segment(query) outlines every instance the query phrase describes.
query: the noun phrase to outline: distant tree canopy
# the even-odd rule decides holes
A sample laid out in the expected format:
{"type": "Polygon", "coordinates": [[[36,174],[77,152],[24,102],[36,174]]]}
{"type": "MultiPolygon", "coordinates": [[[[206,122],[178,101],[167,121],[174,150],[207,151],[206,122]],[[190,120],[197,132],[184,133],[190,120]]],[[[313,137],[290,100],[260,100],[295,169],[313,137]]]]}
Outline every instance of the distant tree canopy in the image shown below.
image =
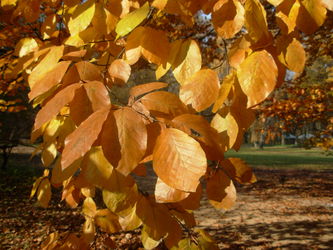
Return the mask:
{"type": "Polygon", "coordinates": [[[205,192],[210,203],[218,209],[230,209],[236,201],[235,183],[252,183],[256,178],[246,163],[237,158],[225,158],[224,153],[230,149],[239,150],[245,131],[255,119],[254,110],[278,87],[284,82],[287,70],[301,75],[306,62],[306,53],[300,40],[318,30],[333,7],[331,1],[323,0],[157,0],[151,1],[103,0],[1,0],[0,17],[0,47],[7,51],[1,57],[1,84],[30,87],[29,99],[34,107],[41,107],[36,117],[32,134],[32,142],[42,136],[43,142],[40,146],[42,161],[45,167],[44,175],[34,182],[31,197],[37,195],[37,204],[47,208],[52,194],[51,186],[63,188],[62,197],[72,208],[82,203],[85,221],[81,235],[69,231],[65,236],[53,232],[41,247],[48,249],[75,247],[81,249],[89,248],[93,244],[96,227],[109,233],[141,228],[143,246],[149,250],[161,245],[175,249],[217,249],[211,237],[202,230],[196,231],[192,229],[195,225],[193,211],[199,207],[203,190],[202,183],[206,185],[205,192]],[[119,89],[125,88],[131,75],[148,65],[155,71],[155,80],[128,88],[126,101],[119,97],[119,89]],[[135,182],[134,175],[144,176],[151,165],[157,178],[154,190],[144,190],[135,182]],[[178,88],[172,89],[170,84],[159,79],[171,72],[177,82],[178,88]],[[95,192],[101,192],[104,204],[96,204],[95,192]],[[226,67],[221,75],[216,69],[226,67]]]}

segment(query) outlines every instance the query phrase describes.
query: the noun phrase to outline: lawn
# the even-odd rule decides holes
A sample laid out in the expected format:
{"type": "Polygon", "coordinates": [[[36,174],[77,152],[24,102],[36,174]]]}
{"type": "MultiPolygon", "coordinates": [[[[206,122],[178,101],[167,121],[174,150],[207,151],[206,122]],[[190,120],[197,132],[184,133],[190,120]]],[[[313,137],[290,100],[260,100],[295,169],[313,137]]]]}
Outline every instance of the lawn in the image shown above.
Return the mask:
{"type": "Polygon", "coordinates": [[[240,158],[244,160],[250,165],[255,167],[264,168],[273,168],[302,169],[333,169],[333,155],[328,155],[324,152],[317,148],[313,149],[306,149],[293,146],[267,146],[262,150],[256,149],[248,145],[244,145],[239,152],[231,150],[226,153],[226,157],[236,157],[240,158]]]}

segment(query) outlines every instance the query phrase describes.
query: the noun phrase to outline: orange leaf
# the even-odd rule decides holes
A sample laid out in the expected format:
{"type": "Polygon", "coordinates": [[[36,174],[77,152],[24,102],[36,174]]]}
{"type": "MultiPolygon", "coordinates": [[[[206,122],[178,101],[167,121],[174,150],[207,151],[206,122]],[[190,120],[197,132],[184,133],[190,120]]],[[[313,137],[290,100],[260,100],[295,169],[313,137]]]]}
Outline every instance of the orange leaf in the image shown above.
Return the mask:
{"type": "Polygon", "coordinates": [[[216,31],[222,37],[226,39],[231,38],[238,32],[239,32],[242,27],[244,23],[244,15],[245,11],[242,5],[239,1],[233,0],[219,0],[214,6],[212,17],[212,21],[216,31]]]}
{"type": "Polygon", "coordinates": [[[125,53],[127,62],[131,65],[137,62],[141,54],[148,62],[157,64],[158,65],[165,63],[167,60],[169,52],[169,43],[166,35],[164,31],[153,29],[149,27],[142,27],[142,26],[135,29],[127,38],[126,51],[125,53]]]}
{"type": "Polygon", "coordinates": [[[129,64],[125,61],[121,59],[115,59],[111,64],[108,69],[108,72],[110,76],[113,83],[117,85],[124,85],[128,80],[130,76],[131,72],[131,68],[129,64]]]}
{"type": "Polygon", "coordinates": [[[171,52],[168,61],[172,64],[173,73],[176,79],[181,85],[190,77],[195,73],[201,69],[202,59],[200,50],[199,46],[197,42],[189,39],[190,40],[178,40],[173,43],[171,48],[171,52]]]}
{"type": "Polygon", "coordinates": [[[258,104],[268,97],[270,93],[274,90],[277,80],[278,70],[274,60],[270,54],[267,51],[263,50],[252,53],[249,57],[248,56],[245,60],[240,66],[237,71],[237,76],[241,87],[244,92],[248,96],[247,107],[251,107],[258,104]]]}
{"type": "Polygon", "coordinates": [[[278,49],[280,52],[279,58],[282,63],[290,70],[295,72],[300,73],[303,71],[305,65],[306,57],[305,51],[301,44],[297,39],[283,36],[278,39],[277,44],[278,49]]]}
{"type": "Polygon", "coordinates": [[[161,134],[157,139],[153,154],[153,166],[156,173],[165,183],[171,187],[187,192],[194,192],[199,184],[199,179],[206,173],[207,163],[206,156],[199,143],[183,132],[179,130],[171,128],[163,130],[161,134]]]}
{"type": "Polygon", "coordinates": [[[70,112],[70,116],[74,123],[78,126],[85,120],[93,113],[92,104],[89,99],[86,92],[85,88],[82,87],[77,90],[73,99],[69,104],[70,112]]]}
{"type": "Polygon", "coordinates": [[[111,105],[109,94],[105,86],[102,82],[96,81],[92,81],[84,84],[83,85],[87,93],[87,95],[91,103],[93,111],[97,111],[99,109],[104,108],[112,106],[111,105]]]}
{"type": "Polygon", "coordinates": [[[74,161],[83,156],[87,153],[97,138],[102,128],[103,124],[107,117],[110,109],[108,107],[99,110],[95,112],[84,121],[80,125],[76,130],[67,137],[65,143],[65,147],[62,154],[62,159],[61,161],[62,169],[65,169],[73,163],[74,161]],[[89,131],[89,133],[86,132],[89,131]]]}
{"type": "Polygon", "coordinates": [[[204,110],[212,105],[216,100],[218,96],[219,87],[220,87],[217,73],[215,71],[208,69],[204,69],[197,72],[191,77],[187,79],[181,87],[179,96],[182,101],[186,104],[191,104],[194,109],[199,112],[204,110]]]}
{"type": "Polygon", "coordinates": [[[141,160],[145,153],[147,145],[147,134],[146,127],[140,115],[130,108],[126,107],[118,110],[113,113],[114,118],[110,117],[104,127],[102,138],[102,145],[104,153],[109,160],[117,169],[121,174],[127,175],[134,170],[141,160]]]}
{"type": "Polygon", "coordinates": [[[71,62],[69,61],[62,61],[57,64],[51,71],[42,78],[35,83],[31,89],[30,93],[29,94],[29,99],[31,100],[49,90],[57,84],[60,83],[69,66],[71,62]]]}
{"type": "Polygon", "coordinates": [[[46,104],[38,113],[35,120],[34,131],[35,131],[40,128],[43,124],[49,121],[56,115],[60,112],[61,108],[62,108],[67,104],[72,101],[73,98],[77,89],[81,87],[81,84],[77,83],[69,86],[65,88],[60,91],[49,101],[46,104]]]}
{"type": "Polygon", "coordinates": [[[102,82],[103,81],[99,68],[93,64],[86,61],[82,61],[77,63],[76,62],[75,66],[81,80],[84,81],[98,81],[102,82]]]}
{"type": "Polygon", "coordinates": [[[165,115],[175,117],[173,116],[179,115],[185,113],[187,113],[187,109],[185,105],[181,102],[177,95],[174,94],[169,92],[161,91],[156,92],[150,93],[142,97],[140,100],[145,107],[151,112],[151,114],[158,116],[165,115]]]}
{"type": "Polygon", "coordinates": [[[310,34],[316,31],[324,22],[326,18],[326,15],[327,11],[323,4],[322,5],[322,0],[302,0],[304,1],[300,1],[301,6],[300,7],[296,22],[297,27],[303,32],[307,34],[310,34]]]}
{"type": "Polygon", "coordinates": [[[183,200],[188,197],[190,193],[184,192],[180,190],[175,189],[171,187],[166,184],[159,178],[158,178],[156,183],[155,190],[155,196],[156,202],[160,203],[164,203],[177,202],[183,200]]]}
{"type": "Polygon", "coordinates": [[[219,91],[218,97],[213,107],[213,109],[212,111],[216,113],[222,106],[226,100],[229,94],[234,83],[234,81],[237,81],[236,75],[235,73],[237,72],[233,71],[231,73],[224,78],[219,91]]]}
{"type": "Polygon", "coordinates": [[[159,82],[153,82],[144,84],[137,85],[135,86],[130,89],[130,95],[134,97],[137,97],[141,95],[146,94],[152,91],[163,88],[167,87],[168,85],[167,83],[159,82]]]}
{"type": "Polygon", "coordinates": [[[247,0],[245,3],[245,26],[248,31],[249,35],[251,39],[251,43],[256,46],[261,48],[262,47],[266,46],[271,43],[272,43],[272,36],[268,29],[268,27],[266,17],[266,12],[263,6],[260,2],[259,0],[247,0]]]}
{"type": "Polygon", "coordinates": [[[215,129],[211,127],[207,120],[202,117],[203,116],[188,114],[184,114],[174,118],[172,121],[172,125],[176,128],[188,134],[198,140],[206,154],[207,158],[211,160],[216,160],[223,159],[224,148],[219,145],[218,140],[219,135],[215,129]]]}

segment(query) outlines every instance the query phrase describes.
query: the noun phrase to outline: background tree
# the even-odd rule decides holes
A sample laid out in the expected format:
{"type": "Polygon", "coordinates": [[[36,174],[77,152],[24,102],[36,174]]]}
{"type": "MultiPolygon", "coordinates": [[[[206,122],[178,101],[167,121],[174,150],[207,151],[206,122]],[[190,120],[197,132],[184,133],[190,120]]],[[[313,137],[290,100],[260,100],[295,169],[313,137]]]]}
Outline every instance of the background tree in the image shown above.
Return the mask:
{"type": "MultiPolygon", "coordinates": [[[[36,194],[38,204],[47,208],[51,195],[51,186],[63,188],[62,197],[71,207],[75,207],[83,201],[82,210],[85,220],[82,234],[69,233],[64,238],[53,232],[42,246],[48,249],[73,246],[81,249],[88,248],[93,243],[96,227],[110,233],[142,227],[142,242],[145,248],[151,249],[163,243],[168,248],[214,249],[214,243],[206,233],[190,230],[196,224],[192,211],[199,207],[202,193],[202,182],[206,182],[206,196],[217,209],[228,209],[234,204],[236,197],[234,182],[251,183],[256,180],[249,167],[238,158],[224,158],[226,150],[240,148],[244,132],[254,120],[254,108],[265,100],[277,86],[282,84],[287,69],[299,73],[303,70],[305,63],[305,52],[299,40],[300,32],[312,33],[322,25],[326,18],[327,8],[333,10],[330,2],[318,0],[270,0],[265,6],[258,0],[183,1],[165,0],[146,1],[114,0],[105,1],[31,0],[27,1],[1,0],[2,27],[13,26],[34,31],[21,39],[10,49],[17,52],[8,57],[4,77],[8,81],[22,77],[30,88],[29,97],[34,106],[42,107],[36,117],[31,140],[42,137],[44,142],[40,145],[45,172],[34,184],[31,196],[36,194]],[[155,70],[156,80],[128,88],[124,87],[132,73],[148,65],[155,70]],[[213,57],[203,57],[202,50],[223,51],[227,75],[221,79],[208,63],[213,57]],[[145,174],[145,169],[152,167],[158,178],[154,189],[146,193],[137,185],[133,176],[145,174]],[[173,73],[179,88],[174,88],[166,83],[158,80],[169,72],[173,73]],[[212,30],[195,28],[207,24],[200,22],[202,14],[211,15],[212,30]],[[101,192],[104,204],[96,204],[95,192],[101,192]],[[203,45],[217,41],[216,47],[203,45]],[[126,93],[119,98],[122,85],[126,93]],[[204,36],[196,34],[206,32],[204,36]]],[[[217,58],[221,57],[218,53],[212,52],[217,58]]]]}

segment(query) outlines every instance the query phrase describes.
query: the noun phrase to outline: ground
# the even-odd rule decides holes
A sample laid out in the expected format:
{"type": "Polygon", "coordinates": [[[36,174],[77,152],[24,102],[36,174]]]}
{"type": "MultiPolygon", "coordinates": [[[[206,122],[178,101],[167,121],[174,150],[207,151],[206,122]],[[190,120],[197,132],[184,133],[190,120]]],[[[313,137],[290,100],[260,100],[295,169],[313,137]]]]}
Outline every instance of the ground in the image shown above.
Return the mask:
{"type": "MultiPolygon", "coordinates": [[[[255,184],[243,186],[237,185],[238,196],[236,206],[228,211],[217,211],[210,206],[207,200],[203,199],[201,209],[196,212],[198,227],[203,228],[211,234],[217,242],[220,249],[277,249],[281,248],[296,249],[333,249],[333,157],[323,155],[316,150],[308,151],[290,148],[268,148],[263,151],[257,151],[245,148],[239,154],[229,153],[231,157],[239,156],[252,164],[258,180],[255,184]]],[[[28,162],[29,155],[19,150],[13,155],[10,168],[6,173],[0,173],[0,249],[37,249],[48,234],[57,231],[61,233],[66,231],[79,232],[84,220],[78,209],[68,209],[65,204],[59,202],[60,197],[55,189],[55,196],[50,206],[47,210],[36,207],[33,200],[29,200],[29,194],[34,177],[40,172],[38,159],[28,162]]],[[[116,234],[111,236],[112,240],[116,242],[118,249],[137,249],[141,247],[137,231],[116,234]]],[[[103,243],[109,236],[99,232],[94,249],[103,249],[103,243]]],[[[153,186],[154,176],[139,180],[141,185],[149,188],[153,186]]]]}

